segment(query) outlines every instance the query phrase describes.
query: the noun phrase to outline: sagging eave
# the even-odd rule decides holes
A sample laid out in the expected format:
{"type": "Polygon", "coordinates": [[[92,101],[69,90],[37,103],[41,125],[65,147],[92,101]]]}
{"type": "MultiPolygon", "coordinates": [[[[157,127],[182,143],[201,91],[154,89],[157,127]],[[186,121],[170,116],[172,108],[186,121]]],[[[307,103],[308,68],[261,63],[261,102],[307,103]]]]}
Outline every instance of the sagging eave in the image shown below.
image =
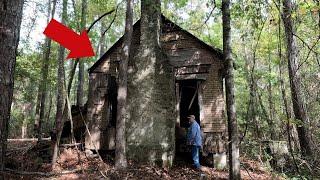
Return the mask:
{"type": "MultiPolygon", "coordinates": [[[[186,30],[182,28],[173,22],[171,21],[163,15],[162,16],[162,20],[163,22],[168,21],[173,24],[177,28],[181,31],[185,33],[193,38],[195,38],[198,42],[215,55],[220,59],[223,60],[223,55],[222,50],[209,45],[198,38],[186,30]]],[[[103,54],[88,70],[88,73],[91,74],[106,58],[115,50],[121,46],[124,36],[122,36],[118,41],[111,46],[106,53],[103,54]]],[[[139,27],[140,25],[140,19],[133,25],[133,29],[135,29],[139,27]]]]}

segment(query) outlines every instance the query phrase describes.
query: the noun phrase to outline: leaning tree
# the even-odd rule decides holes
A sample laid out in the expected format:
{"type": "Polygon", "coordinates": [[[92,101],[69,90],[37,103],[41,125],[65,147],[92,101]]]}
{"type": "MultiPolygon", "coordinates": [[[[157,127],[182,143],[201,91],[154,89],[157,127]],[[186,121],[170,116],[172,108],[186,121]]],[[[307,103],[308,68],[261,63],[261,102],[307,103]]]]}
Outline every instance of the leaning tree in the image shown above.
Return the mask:
{"type": "MultiPolygon", "coordinates": [[[[14,80],[13,78],[17,53],[17,45],[18,47],[20,29],[22,14],[23,0],[2,0],[0,3],[0,95],[0,158],[0,171],[4,171],[4,161],[6,149],[8,132],[8,124],[10,117],[12,98],[13,94],[14,80]]],[[[0,179],[4,178],[1,174],[0,179]]]]}

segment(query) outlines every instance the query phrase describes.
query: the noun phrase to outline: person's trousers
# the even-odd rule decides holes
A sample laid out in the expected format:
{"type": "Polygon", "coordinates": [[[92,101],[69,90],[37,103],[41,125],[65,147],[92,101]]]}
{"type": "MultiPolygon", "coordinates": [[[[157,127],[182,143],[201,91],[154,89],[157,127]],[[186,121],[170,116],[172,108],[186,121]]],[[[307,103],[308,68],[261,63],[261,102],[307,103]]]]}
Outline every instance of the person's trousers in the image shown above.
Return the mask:
{"type": "Polygon", "coordinates": [[[196,168],[200,168],[199,153],[200,148],[201,148],[200,146],[192,145],[192,147],[191,151],[192,157],[194,164],[194,165],[196,168]]]}

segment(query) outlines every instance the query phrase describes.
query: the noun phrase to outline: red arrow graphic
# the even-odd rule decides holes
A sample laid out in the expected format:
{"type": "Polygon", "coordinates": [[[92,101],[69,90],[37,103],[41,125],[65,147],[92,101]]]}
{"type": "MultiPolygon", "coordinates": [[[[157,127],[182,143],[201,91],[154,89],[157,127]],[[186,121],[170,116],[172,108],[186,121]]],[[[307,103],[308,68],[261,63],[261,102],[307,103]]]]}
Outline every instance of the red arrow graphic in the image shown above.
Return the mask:
{"type": "Polygon", "coordinates": [[[95,55],[89,38],[86,30],[83,30],[81,34],[79,35],[71,29],[65,26],[59,22],[54,19],[52,19],[48,25],[43,33],[51,39],[57,42],[62,46],[70,50],[70,52],[67,58],[75,58],[86,57],[90,57],[95,55]]]}

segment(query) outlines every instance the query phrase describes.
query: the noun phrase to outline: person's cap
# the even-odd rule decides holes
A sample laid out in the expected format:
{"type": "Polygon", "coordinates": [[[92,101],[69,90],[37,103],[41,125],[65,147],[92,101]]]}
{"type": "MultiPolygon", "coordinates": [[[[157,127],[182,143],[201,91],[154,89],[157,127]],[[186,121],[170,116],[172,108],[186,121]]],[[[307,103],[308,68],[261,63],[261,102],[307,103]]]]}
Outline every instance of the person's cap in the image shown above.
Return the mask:
{"type": "Polygon", "coordinates": [[[195,119],[195,116],[194,115],[190,115],[186,118],[191,119],[195,119]]]}

